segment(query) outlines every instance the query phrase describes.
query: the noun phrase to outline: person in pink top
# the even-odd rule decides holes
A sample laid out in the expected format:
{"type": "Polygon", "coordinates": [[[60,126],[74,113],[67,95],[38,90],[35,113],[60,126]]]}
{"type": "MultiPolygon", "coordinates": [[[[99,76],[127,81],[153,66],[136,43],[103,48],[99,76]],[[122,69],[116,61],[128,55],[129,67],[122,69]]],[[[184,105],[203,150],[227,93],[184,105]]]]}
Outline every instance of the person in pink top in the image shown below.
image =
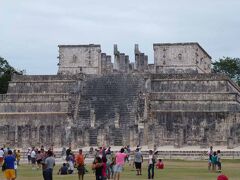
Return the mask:
{"type": "Polygon", "coordinates": [[[120,173],[122,172],[124,163],[125,163],[125,159],[127,156],[128,155],[124,153],[124,149],[122,148],[119,153],[118,151],[115,156],[115,160],[114,171],[114,180],[119,180],[120,178],[120,173]]]}

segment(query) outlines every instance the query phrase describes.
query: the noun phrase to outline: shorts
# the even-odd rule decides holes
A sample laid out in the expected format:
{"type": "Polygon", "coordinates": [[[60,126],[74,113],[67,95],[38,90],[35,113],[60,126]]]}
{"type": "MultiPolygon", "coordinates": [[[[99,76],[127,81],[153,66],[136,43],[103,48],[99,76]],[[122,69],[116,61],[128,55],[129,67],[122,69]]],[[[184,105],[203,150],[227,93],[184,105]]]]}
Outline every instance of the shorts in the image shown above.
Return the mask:
{"type": "Polygon", "coordinates": [[[3,162],[3,157],[0,157],[0,164],[4,163],[3,162]]]}
{"type": "Polygon", "coordinates": [[[31,158],[31,160],[32,164],[36,164],[36,158],[31,158]]]}
{"type": "Polygon", "coordinates": [[[16,178],[15,170],[13,169],[6,169],[4,172],[4,174],[6,179],[11,179],[16,178]]]}
{"type": "Polygon", "coordinates": [[[41,164],[42,160],[40,159],[38,159],[37,162],[37,164],[41,164]]]}
{"type": "Polygon", "coordinates": [[[117,165],[114,165],[113,171],[116,173],[121,173],[123,169],[123,166],[121,165],[115,164],[117,165]]]}
{"type": "Polygon", "coordinates": [[[135,168],[137,169],[141,169],[141,167],[142,163],[136,162],[135,163],[135,168]]]}
{"type": "Polygon", "coordinates": [[[217,165],[220,169],[221,167],[221,162],[217,162],[217,165]]]}
{"type": "Polygon", "coordinates": [[[28,155],[28,161],[31,161],[31,157],[32,156],[28,155]]]}
{"type": "Polygon", "coordinates": [[[80,175],[84,175],[85,173],[85,167],[83,166],[78,166],[77,168],[79,176],[80,175]]]}

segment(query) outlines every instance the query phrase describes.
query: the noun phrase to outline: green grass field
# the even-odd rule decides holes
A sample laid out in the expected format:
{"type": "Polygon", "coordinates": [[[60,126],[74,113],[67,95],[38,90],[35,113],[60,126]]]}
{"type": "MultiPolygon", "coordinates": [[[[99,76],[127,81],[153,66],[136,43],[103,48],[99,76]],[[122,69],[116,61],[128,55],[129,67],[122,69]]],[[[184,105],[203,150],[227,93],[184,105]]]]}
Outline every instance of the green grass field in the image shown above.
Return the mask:
{"type": "MultiPolygon", "coordinates": [[[[159,170],[155,169],[155,179],[168,180],[216,180],[219,173],[213,172],[209,172],[207,169],[207,161],[192,161],[170,160],[165,160],[165,170],[159,170]]],[[[228,176],[230,180],[240,180],[240,160],[223,160],[223,173],[228,176]]],[[[17,180],[43,180],[41,170],[32,170],[30,165],[23,165],[18,167],[18,175],[17,180]]],[[[147,179],[147,164],[148,163],[144,162],[143,167],[143,171],[142,176],[136,176],[134,170],[132,166],[126,165],[120,179],[123,180],[128,180],[133,179],[131,180],[147,179]]],[[[54,170],[54,174],[53,179],[58,180],[77,180],[77,174],[71,175],[62,176],[57,174],[57,170],[60,168],[57,165],[54,170]]],[[[85,180],[93,180],[96,178],[88,165],[89,174],[88,172],[85,176],[85,180]]],[[[0,174],[0,180],[4,180],[2,171],[0,174]]]]}

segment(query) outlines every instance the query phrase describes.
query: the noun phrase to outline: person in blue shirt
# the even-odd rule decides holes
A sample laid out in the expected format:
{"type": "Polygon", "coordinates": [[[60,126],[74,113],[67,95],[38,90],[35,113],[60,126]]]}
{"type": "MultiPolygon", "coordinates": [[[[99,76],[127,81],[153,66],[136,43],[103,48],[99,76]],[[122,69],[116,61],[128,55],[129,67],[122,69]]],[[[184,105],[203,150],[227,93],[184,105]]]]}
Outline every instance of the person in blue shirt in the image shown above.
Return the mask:
{"type": "Polygon", "coordinates": [[[11,150],[10,151],[9,149],[8,154],[4,159],[5,168],[4,173],[4,174],[7,180],[14,180],[16,177],[14,166],[16,160],[11,150]]]}
{"type": "Polygon", "coordinates": [[[67,163],[63,163],[62,167],[60,168],[58,174],[63,175],[67,175],[68,173],[68,168],[66,164],[67,163]]]}

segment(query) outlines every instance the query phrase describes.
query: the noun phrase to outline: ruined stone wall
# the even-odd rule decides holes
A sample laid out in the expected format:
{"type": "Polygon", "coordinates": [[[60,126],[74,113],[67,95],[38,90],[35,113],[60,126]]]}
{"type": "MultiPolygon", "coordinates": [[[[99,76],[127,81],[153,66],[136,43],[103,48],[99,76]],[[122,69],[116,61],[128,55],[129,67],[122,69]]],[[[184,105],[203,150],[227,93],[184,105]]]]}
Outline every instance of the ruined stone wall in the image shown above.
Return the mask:
{"type": "Polygon", "coordinates": [[[240,145],[240,91],[237,85],[224,75],[216,74],[173,74],[129,73],[117,73],[102,75],[87,75],[83,74],[73,75],[29,76],[14,76],[9,85],[8,93],[0,96],[0,143],[12,146],[24,147],[45,145],[46,146],[62,147],[70,144],[74,147],[85,146],[120,145],[146,145],[150,147],[166,145],[173,145],[177,147],[196,145],[203,147],[211,145],[222,145],[231,148],[240,145]]]}
{"type": "Polygon", "coordinates": [[[154,62],[156,70],[156,73],[206,73],[210,73],[211,71],[211,58],[198,43],[174,43],[172,44],[168,43],[164,44],[159,43],[161,44],[155,44],[153,45],[154,53],[154,62]]]}
{"type": "Polygon", "coordinates": [[[88,45],[59,45],[59,67],[58,74],[76,74],[80,73],[93,74],[100,74],[101,72],[101,49],[100,45],[97,45],[92,44],[88,45]]]}
{"type": "Polygon", "coordinates": [[[107,53],[102,53],[101,56],[101,74],[111,74],[113,71],[113,65],[111,61],[111,56],[107,55],[105,54],[107,53]]]}
{"type": "Polygon", "coordinates": [[[71,104],[74,104],[75,95],[74,93],[79,90],[81,78],[82,77],[57,75],[58,76],[14,76],[9,85],[8,93],[0,96],[0,134],[0,143],[15,147],[21,147],[40,146],[40,145],[60,147],[67,144],[67,132],[66,127],[69,123],[69,115],[72,109],[71,104]]]}
{"type": "Polygon", "coordinates": [[[240,110],[239,97],[239,91],[231,85],[228,84],[235,84],[224,76],[213,74],[203,74],[165,75],[157,74],[151,76],[151,92],[148,98],[149,116],[151,120],[147,123],[148,129],[145,131],[150,145],[173,145],[177,147],[189,145],[199,145],[203,147],[206,147],[210,145],[222,145],[227,146],[230,148],[239,145],[240,134],[235,127],[239,125],[240,121],[239,114],[240,110]]]}

